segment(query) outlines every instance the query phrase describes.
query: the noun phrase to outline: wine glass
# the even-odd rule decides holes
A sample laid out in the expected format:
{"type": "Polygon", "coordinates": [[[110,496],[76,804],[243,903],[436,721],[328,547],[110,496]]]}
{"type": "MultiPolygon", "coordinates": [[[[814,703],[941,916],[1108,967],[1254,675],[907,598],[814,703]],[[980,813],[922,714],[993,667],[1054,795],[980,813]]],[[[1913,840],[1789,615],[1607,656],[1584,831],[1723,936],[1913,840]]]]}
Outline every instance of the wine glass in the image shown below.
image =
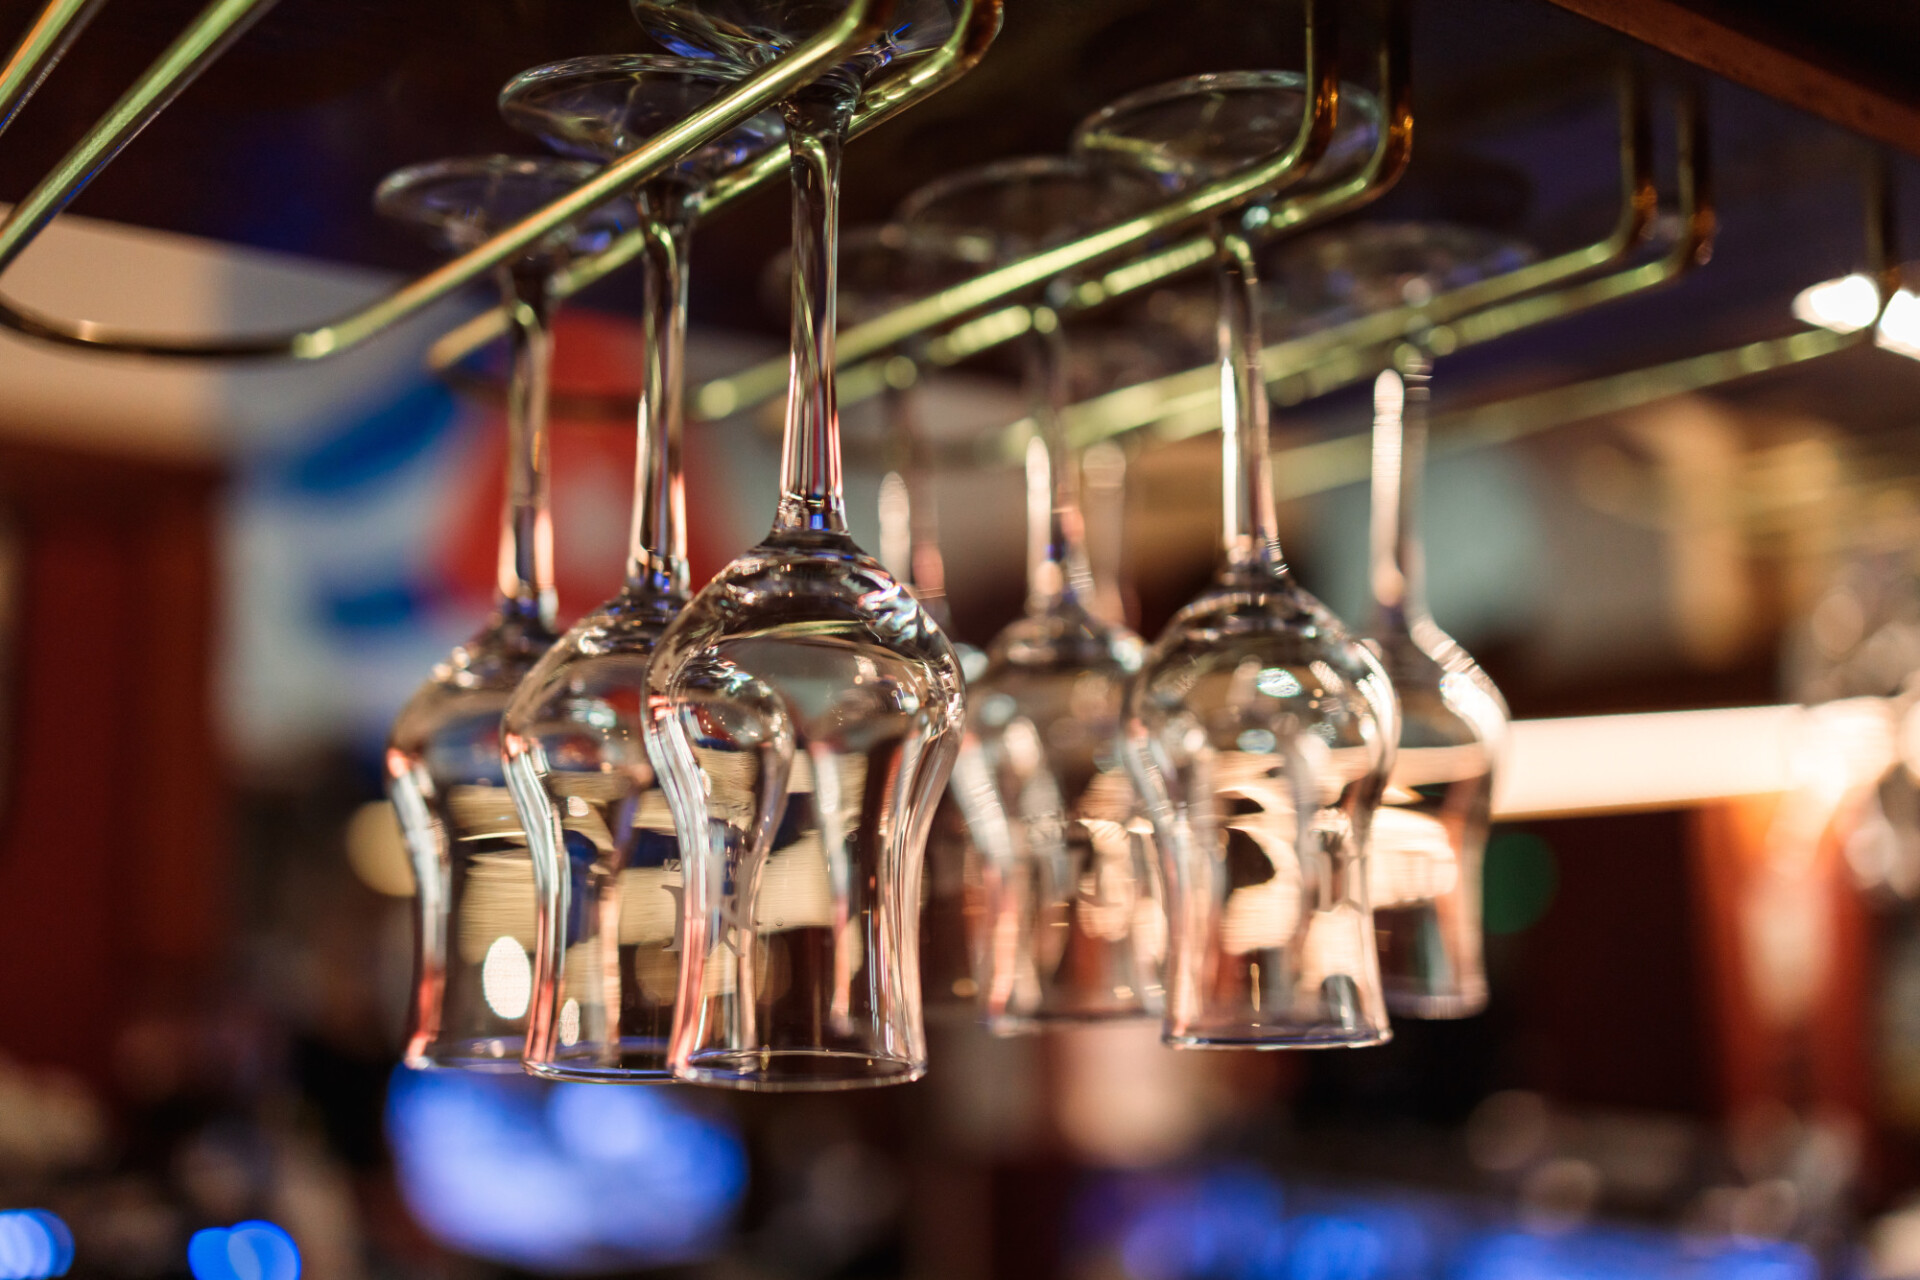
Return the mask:
{"type": "MultiPolygon", "coordinates": [[[[1080,505],[1079,464],[1059,416],[1067,401],[1065,336],[1054,309],[1040,303],[1025,345],[1028,394],[1039,429],[1028,451],[1028,598],[1025,614],[993,639],[985,672],[970,685],[970,714],[952,789],[985,872],[989,925],[976,978],[989,1026],[1005,1034],[1042,1022],[1140,1017],[1158,1013],[1159,907],[1147,869],[1138,802],[1114,748],[1124,682],[1138,668],[1143,645],[1131,631],[1097,617],[1080,505]]],[[[908,235],[991,267],[1032,255],[1157,203],[1158,187],[1139,173],[1082,157],[1037,157],[989,164],[938,180],[909,196],[895,216],[908,235]]]]}
{"type": "MultiPolygon", "coordinates": [[[[913,364],[925,353],[917,341],[889,361],[879,398],[881,453],[889,469],[881,484],[878,504],[880,561],[915,596],[943,631],[953,632],[935,498],[932,449],[922,419],[921,380],[913,364]]],[[[963,824],[948,795],[939,804],[931,824],[924,864],[919,936],[923,1009],[928,1019],[974,1009],[977,991],[973,946],[983,909],[979,867],[969,855],[963,824]]],[[[840,322],[857,325],[964,278],[975,266],[933,244],[911,241],[902,228],[888,223],[843,231],[838,242],[837,309],[840,322]]],[[[792,254],[783,252],[771,263],[764,279],[767,296],[784,312],[792,288],[792,254]]],[[[985,667],[986,656],[974,646],[952,639],[964,676],[970,679],[985,667]]]]}
{"type": "MultiPolygon", "coordinates": [[[[1425,552],[1417,523],[1425,455],[1432,351],[1425,334],[1418,334],[1398,352],[1398,369],[1383,372],[1375,382],[1370,567],[1371,617],[1362,634],[1390,676],[1401,706],[1398,752],[1383,806],[1374,818],[1369,880],[1387,1004],[1392,1013],[1422,1018],[1459,1018],[1482,1012],[1488,1000],[1481,932],[1482,867],[1494,780],[1507,734],[1507,705],[1489,677],[1433,620],[1425,599],[1425,552]]],[[[1376,223],[1307,239],[1278,253],[1270,271],[1275,310],[1301,331],[1423,301],[1436,293],[1517,268],[1531,258],[1524,246],[1488,233],[1444,224],[1376,223]]]]}
{"type": "MultiPolygon", "coordinates": [[[[404,1060],[413,1067],[449,1066],[518,1072],[533,988],[534,882],[525,833],[502,774],[499,732],[501,714],[516,685],[555,639],[546,403],[551,342],[551,277],[571,253],[595,250],[632,225],[632,211],[606,204],[500,270],[512,348],[508,411],[508,475],[494,612],[484,627],[436,669],[395,720],[386,751],[387,786],[405,834],[417,884],[415,988],[404,1060]]],[[[463,252],[590,178],[597,167],[577,161],[490,156],[437,162],[398,170],[381,183],[375,199],[381,213],[428,227],[448,249],[463,252]]]]}
{"type": "MultiPolygon", "coordinates": [[[[662,630],[690,597],[680,454],[688,256],[700,198],[716,178],[783,140],[779,116],[769,111],[704,146],[635,189],[634,203],[647,236],[643,253],[645,366],[639,407],[634,500],[625,577],[618,593],[572,627],[521,683],[505,713],[502,738],[509,782],[532,849],[539,908],[533,1007],[524,1057],[528,1071],[549,1078],[618,1081],[667,1080],[666,1051],[679,970],[681,858],[670,812],[644,751],[640,726],[647,665],[662,630]]],[[[511,80],[500,96],[506,121],[563,152],[611,161],[688,115],[736,82],[737,73],[708,61],[642,56],[580,58],[533,69],[511,80]]]]}
{"type": "MultiPolygon", "coordinates": [[[[1146,803],[1162,851],[1169,927],[1165,1038],[1178,1047],[1366,1046],[1389,1038],[1368,894],[1366,854],[1371,820],[1384,791],[1397,737],[1397,710],[1390,682],[1376,658],[1292,578],[1280,553],[1268,459],[1267,399],[1262,371],[1257,271],[1242,228],[1222,218],[1216,225],[1220,317],[1225,563],[1212,584],[1170,621],[1127,690],[1122,752],[1146,803]]],[[[1125,156],[1175,189],[1223,175],[1278,149],[1308,108],[1300,77],[1284,72],[1194,77],[1127,97],[1089,118],[1075,134],[1077,150],[1125,156]]],[[[1309,184],[1349,164],[1363,151],[1375,124],[1361,100],[1345,93],[1334,140],[1309,184]]]]}
{"type": "MultiPolygon", "coordinates": [[[[748,1089],[836,1089],[913,1080],[925,1071],[916,927],[927,829],[953,760],[965,708],[962,675],[952,647],[923,606],[848,536],[833,375],[838,168],[847,122],[866,75],[904,49],[944,38],[952,22],[947,5],[909,6],[886,36],[782,103],[792,161],[794,256],[791,321],[793,350],[779,502],[772,532],[708,583],[661,637],[648,676],[647,746],[672,804],[686,871],[682,971],[669,1055],[675,1078],[748,1089]]],[[[636,0],[641,22],[678,49],[750,66],[786,50],[835,16],[817,3],[771,0],[636,0]]]]}
{"type": "MultiPolygon", "coordinates": [[[[925,428],[921,395],[922,381],[915,366],[924,355],[924,342],[910,341],[882,370],[878,396],[879,456],[887,470],[879,492],[879,559],[917,598],[943,630],[951,631],[951,613],[945,590],[945,559],[940,545],[932,447],[925,428]]],[[[900,226],[881,224],[842,230],[837,237],[836,318],[841,327],[860,325],[965,277],[967,264],[927,252],[930,246],[911,244],[900,226]]],[[[786,316],[792,288],[792,252],[783,250],[770,262],[761,282],[768,308],[786,316]]],[[[968,666],[969,647],[955,641],[955,648],[968,666]]]]}

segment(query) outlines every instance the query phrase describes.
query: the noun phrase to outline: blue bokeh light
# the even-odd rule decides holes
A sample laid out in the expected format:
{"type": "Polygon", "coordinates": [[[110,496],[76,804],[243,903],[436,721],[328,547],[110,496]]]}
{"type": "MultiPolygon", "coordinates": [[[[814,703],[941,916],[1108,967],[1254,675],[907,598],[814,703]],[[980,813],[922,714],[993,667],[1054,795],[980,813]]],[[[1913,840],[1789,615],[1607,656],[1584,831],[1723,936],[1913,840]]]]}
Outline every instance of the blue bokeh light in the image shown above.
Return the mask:
{"type": "Polygon", "coordinates": [[[0,1210],[0,1280],[46,1280],[66,1274],[74,1260],[74,1239],[66,1224],[56,1215],[41,1209],[0,1210]]]}
{"type": "Polygon", "coordinates": [[[746,1190],[747,1160],[738,1136],[718,1121],[692,1113],[664,1090],[577,1084],[550,1085],[511,1077],[399,1070],[390,1083],[387,1123],[403,1193],[416,1218],[436,1239],[463,1252],[531,1269],[582,1272],[691,1261],[710,1254],[721,1240],[746,1190]]]}
{"type": "Polygon", "coordinates": [[[1386,1190],[1358,1191],[1285,1184],[1256,1165],[1233,1165],[1182,1175],[1125,1176],[1097,1182],[1076,1206],[1080,1247],[1112,1251],[1129,1280],[1815,1280],[1822,1274],[1815,1258],[1801,1245],[1595,1225],[1549,1233],[1520,1230],[1495,1206],[1457,1197],[1386,1190]]]}
{"type": "Polygon", "coordinates": [[[274,1223],[250,1219],[226,1228],[210,1228],[195,1232],[189,1241],[187,1255],[189,1268],[196,1280],[298,1280],[301,1268],[299,1250],[291,1235],[274,1223]]]}
{"type": "Polygon", "coordinates": [[[1675,1235],[1604,1227],[1592,1227],[1559,1235],[1540,1235],[1511,1231],[1487,1234],[1472,1243],[1454,1274],[1457,1280],[1815,1280],[1821,1274],[1816,1260],[1801,1246],[1783,1243],[1691,1241],[1675,1235]]]}

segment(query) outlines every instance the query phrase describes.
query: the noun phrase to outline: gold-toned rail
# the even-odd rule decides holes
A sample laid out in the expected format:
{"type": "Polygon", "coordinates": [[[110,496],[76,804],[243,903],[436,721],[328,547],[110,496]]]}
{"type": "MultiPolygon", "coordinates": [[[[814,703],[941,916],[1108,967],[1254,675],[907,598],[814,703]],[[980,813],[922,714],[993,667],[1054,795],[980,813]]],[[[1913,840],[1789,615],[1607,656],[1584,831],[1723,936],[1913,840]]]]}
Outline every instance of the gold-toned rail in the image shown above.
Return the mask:
{"type": "MultiPolygon", "coordinates": [[[[850,122],[849,137],[857,137],[934,93],[976,65],[999,31],[1003,0],[958,0],[954,33],[937,52],[913,60],[866,89],[850,122]]],[[[456,382],[465,381],[456,369],[460,361],[506,332],[506,313],[497,305],[448,331],[429,348],[426,359],[429,369],[456,382]]],[[[568,298],[634,260],[646,243],[646,232],[636,227],[596,253],[580,257],[556,274],[553,294],[560,299],[568,298]]],[[[769,181],[784,177],[789,163],[785,149],[776,147],[719,179],[695,201],[694,216],[701,220],[769,181]]],[[[631,417],[633,396],[625,396],[612,416],[631,417]]]]}
{"type": "MultiPolygon", "coordinates": [[[[1266,160],[1076,240],[1017,260],[841,332],[836,344],[838,362],[844,370],[889,353],[909,340],[968,320],[1007,301],[1042,290],[1060,278],[1126,254],[1256,200],[1279,195],[1306,177],[1330,141],[1338,105],[1338,69],[1333,55],[1334,29],[1319,0],[1305,0],[1303,73],[1311,104],[1288,147],[1266,160]]],[[[1401,73],[1397,93],[1383,91],[1381,143],[1360,174],[1330,190],[1292,201],[1282,216],[1298,220],[1318,216],[1313,211],[1344,199],[1352,205],[1356,186],[1384,190],[1403,169],[1411,142],[1411,114],[1401,73]]],[[[787,383],[788,367],[783,357],[698,387],[688,398],[691,416],[704,420],[719,419],[777,396],[787,383]]],[[[1408,18],[1406,0],[1388,0],[1388,45],[1395,70],[1404,70],[1408,18]]],[[[1183,242],[1168,258],[1190,267],[1191,244],[1183,242]]],[[[1011,310],[1001,323],[1021,323],[1011,310]]],[[[863,381],[856,376],[851,390],[858,391],[863,381]]]]}
{"type": "MultiPolygon", "coordinates": [[[[1410,304],[1270,346],[1263,357],[1274,393],[1284,403],[1323,394],[1379,368],[1395,345],[1413,333],[1442,330],[1437,341],[1465,345],[1544,320],[1543,310],[1583,308],[1663,283],[1689,266],[1710,233],[1711,201],[1693,199],[1692,184],[1705,169],[1698,104],[1689,93],[1680,106],[1684,230],[1671,258],[1591,281],[1576,292],[1523,302],[1516,301],[1624,262],[1646,241],[1656,212],[1649,116],[1643,79],[1629,66],[1618,78],[1621,206],[1610,232],[1591,244],[1410,304]]],[[[1276,203],[1268,223],[1254,232],[1262,238],[1301,231],[1364,204],[1390,186],[1404,165],[1410,140],[1404,43],[1390,36],[1379,54],[1378,80],[1387,124],[1368,163],[1344,183],[1276,203]]],[[[1218,372],[1207,366],[1116,391],[1068,409],[1068,428],[1080,444],[1144,427],[1186,422],[1193,431],[1212,429],[1218,372]]],[[[1098,306],[1212,261],[1211,239],[1203,234],[1077,285],[1063,308],[1069,314],[1098,306]]],[[[948,366],[1015,338],[1031,327],[1031,308],[1017,303],[926,341],[914,357],[925,365],[948,366]]],[[[784,376],[784,365],[771,361],[701,388],[693,398],[697,415],[714,418],[772,397],[784,376]]],[[[895,355],[842,367],[841,399],[848,404],[902,379],[895,355]]],[[[1031,423],[1024,419],[970,447],[964,462],[991,465],[1019,462],[1031,423]]]]}
{"type": "MultiPolygon", "coordinates": [[[[1335,391],[1384,368],[1398,344],[1421,332],[1443,353],[1666,283],[1702,260],[1713,226],[1703,117],[1693,94],[1682,97],[1677,124],[1681,231],[1670,251],[1657,260],[1595,277],[1594,272],[1628,261],[1645,242],[1657,211],[1648,107],[1642,79],[1629,69],[1618,82],[1620,207],[1611,231],[1593,243],[1408,304],[1267,346],[1262,357],[1271,395],[1286,405],[1335,391]]],[[[1146,428],[1164,442],[1217,429],[1218,371],[1210,365],[1123,388],[1067,408],[1063,422],[1077,447],[1146,428]]],[[[974,463],[1018,463],[1033,424],[1023,419],[972,446],[974,463]]]]}
{"type": "MultiPolygon", "coordinates": [[[[576,189],[467,252],[354,313],[312,328],[264,335],[191,337],[139,333],[93,322],[49,316],[0,296],[0,325],[42,340],[102,352],[181,358],[321,358],[352,347],[430,305],[611,197],[615,198],[844,61],[847,54],[875,37],[890,19],[896,0],[850,0],[835,23],[602,171],[576,189]]],[[[263,10],[272,0],[214,0],[77,145],[0,223],[0,272],[4,271],[81,189],[263,10]]],[[[971,68],[998,31],[1001,0],[960,0],[954,36],[938,50],[900,69],[875,88],[862,119],[868,126],[928,95],[971,68]]],[[[0,104],[24,102],[64,43],[58,34],[86,7],[71,0],[50,0],[34,30],[52,27],[51,35],[28,35],[0,75],[0,104]]],[[[730,199],[784,167],[765,157],[719,188],[714,201],[730,199]]],[[[575,276],[595,267],[583,261],[575,276]]]]}
{"type": "MultiPolygon", "coordinates": [[[[1451,453],[1501,445],[1547,430],[1629,410],[1672,397],[1724,385],[1822,358],[1871,342],[1901,281],[1896,232],[1897,222],[1885,156],[1881,154],[1869,168],[1864,185],[1864,259],[1879,298],[1875,322],[1848,334],[1815,329],[1745,344],[1436,415],[1432,424],[1434,453],[1451,453]]],[[[1366,479],[1370,465],[1370,436],[1361,432],[1274,451],[1276,493],[1281,499],[1302,497],[1366,479]]]]}
{"type": "Polygon", "coordinates": [[[19,109],[36,90],[101,6],[105,0],[51,0],[10,52],[4,66],[0,66],[0,132],[5,129],[19,109]]]}

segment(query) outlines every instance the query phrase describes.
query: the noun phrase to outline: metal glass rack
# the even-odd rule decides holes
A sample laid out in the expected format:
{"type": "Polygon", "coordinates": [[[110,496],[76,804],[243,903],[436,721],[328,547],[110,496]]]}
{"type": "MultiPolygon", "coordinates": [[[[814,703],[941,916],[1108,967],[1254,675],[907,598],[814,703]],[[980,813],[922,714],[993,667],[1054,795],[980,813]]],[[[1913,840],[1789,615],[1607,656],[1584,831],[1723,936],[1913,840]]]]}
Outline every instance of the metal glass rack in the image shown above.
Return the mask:
{"type": "MultiPolygon", "coordinates": [[[[1081,239],[987,272],[842,332],[837,343],[846,401],[920,373],[902,349],[914,338],[919,362],[949,365],[1011,340],[1033,327],[1040,292],[1067,275],[1086,277],[1053,306],[1067,314],[1088,311],[1211,262],[1210,218],[1257,205],[1265,219],[1250,231],[1262,240],[1301,232],[1363,206],[1395,184],[1411,156],[1409,0],[1383,0],[1385,22],[1373,70],[1383,120],[1372,154],[1350,176],[1324,189],[1290,194],[1324,152],[1338,114],[1340,86],[1329,0],[1303,0],[1305,80],[1312,105],[1286,148],[1265,160],[1081,239]]],[[[1664,253],[1636,263],[1657,217],[1645,86],[1629,71],[1619,84],[1621,209],[1609,234],[1587,245],[1425,300],[1272,345],[1263,354],[1271,394],[1286,405],[1371,377],[1410,335],[1423,333],[1441,355],[1661,286],[1706,261],[1715,227],[1698,94],[1682,92],[1678,113],[1678,228],[1664,253]]],[[[850,0],[833,25],[605,169],[588,182],[475,248],[351,313],[315,328],[256,335],[176,336],[133,332],[90,321],[45,315],[0,295],[0,324],[32,338],[95,352],[186,359],[320,359],[357,345],[458,289],[600,202],[617,196],[828,70],[887,23],[895,0],[850,0]]],[[[0,276],[101,169],[267,9],[273,0],[213,0],[0,224],[0,276]]],[[[1592,414],[1822,356],[1871,338],[1872,325],[1853,334],[1804,332],[1476,409],[1483,437],[1548,412],[1592,414]]],[[[1171,375],[1070,407],[1066,424],[1078,444],[1145,430],[1155,439],[1177,439],[1217,425],[1215,372],[1208,367],[1171,375]]],[[[1002,0],[957,0],[956,30],[940,48],[899,66],[866,93],[853,122],[854,133],[870,129],[945,87],[979,62],[999,30],[1002,0]]],[[[49,0],[0,68],[0,131],[12,122],[104,0],[49,0]]],[[[688,402],[695,419],[720,419],[778,396],[786,381],[786,361],[772,360],[696,388],[688,402]]],[[[1885,173],[1877,170],[1869,197],[1868,261],[1883,311],[1898,284],[1885,173]]],[[[444,373],[503,331],[504,317],[494,308],[445,333],[429,351],[429,363],[444,373]]],[[[559,296],[572,295],[634,259],[644,238],[639,230],[572,264],[556,282],[559,296]]],[[[705,217],[784,172],[785,157],[776,151],[747,164],[718,183],[698,210],[705,217]]],[[[1017,423],[972,445],[951,461],[978,464],[1017,460],[1027,424],[1017,423]]],[[[1349,440],[1314,445],[1346,460],[1327,474],[1345,474],[1358,456],[1349,440]]]]}

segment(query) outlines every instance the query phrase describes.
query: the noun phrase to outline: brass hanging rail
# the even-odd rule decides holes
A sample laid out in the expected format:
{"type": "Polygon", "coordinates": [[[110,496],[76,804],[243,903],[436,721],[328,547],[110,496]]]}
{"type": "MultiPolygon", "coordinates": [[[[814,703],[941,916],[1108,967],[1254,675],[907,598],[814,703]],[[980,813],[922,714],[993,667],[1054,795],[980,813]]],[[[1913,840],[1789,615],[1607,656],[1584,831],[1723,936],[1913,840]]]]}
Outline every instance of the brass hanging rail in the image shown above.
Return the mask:
{"type": "MultiPolygon", "coordinates": [[[[1316,14],[1317,0],[1304,0],[1305,72],[1311,106],[1287,149],[1248,169],[1175,198],[1122,223],[973,278],[841,332],[836,342],[839,403],[850,404],[918,374],[894,349],[929,332],[915,359],[946,366],[1015,339],[1032,325],[1032,308],[1023,302],[988,310],[1000,302],[1044,289],[1069,271],[1115,257],[1229,210],[1280,194],[1304,178],[1324,152],[1337,118],[1339,92],[1333,23],[1316,14]]],[[[1278,200],[1268,212],[1265,235],[1311,226],[1362,205],[1391,187],[1409,160],[1412,124],[1407,70],[1409,21],[1406,0],[1386,0],[1387,29],[1377,61],[1381,124],[1373,151],[1353,174],[1326,189],[1278,200]]],[[[1078,312],[1212,260],[1211,237],[1200,233],[1078,285],[1061,309],[1078,312]]],[[[779,356],[695,388],[688,398],[689,416],[696,421],[715,421],[779,397],[788,385],[788,361],[779,356]]],[[[488,381],[463,372],[458,364],[500,330],[497,314],[485,314],[447,333],[427,353],[428,368],[460,386],[495,391],[488,381]]],[[[554,410],[564,416],[622,418],[631,413],[631,396],[560,396],[554,410]]],[[[561,293],[604,275],[604,254],[573,270],[578,284],[563,275],[561,293]]]]}
{"type": "MultiPolygon", "coordinates": [[[[1494,277],[1269,347],[1262,358],[1278,400],[1289,403],[1346,385],[1411,333],[1438,330],[1475,312],[1490,313],[1460,343],[1488,340],[1496,327],[1529,323],[1527,310],[1499,313],[1496,306],[1629,260],[1651,233],[1657,202],[1644,78],[1629,64],[1617,78],[1621,198],[1619,214],[1608,233],[1595,242],[1494,277]]],[[[1384,124],[1369,160],[1349,178],[1328,188],[1275,203],[1265,224],[1249,232],[1260,239],[1299,232],[1360,207],[1386,190],[1404,168],[1410,143],[1404,29],[1391,27],[1377,59],[1384,124]]],[[[1079,445],[1144,427],[1186,421],[1201,431],[1214,427],[1218,372],[1209,366],[1124,388],[1067,409],[1067,426],[1079,445]]],[[[894,353],[859,362],[843,355],[839,398],[844,405],[917,376],[914,365],[949,366],[1019,337],[1032,327],[1033,307],[1023,303],[982,315],[923,342],[912,361],[894,353]]],[[[1057,308],[1067,316],[1086,311],[1213,261],[1212,239],[1204,233],[1080,283],[1057,308]]],[[[1689,95],[1681,104],[1682,200],[1686,229],[1672,256],[1691,260],[1710,234],[1711,203],[1692,198],[1705,146],[1697,103],[1689,95]]],[[[785,364],[775,360],[705,385],[692,396],[696,417],[717,418],[771,398],[784,383],[785,364]]],[[[1019,464],[1032,423],[1024,419],[955,453],[956,465],[1019,464]]],[[[1585,285],[1583,306],[1656,285],[1685,268],[1664,260],[1585,285]]],[[[882,325],[911,307],[874,322],[882,325]]]]}
{"type": "MultiPolygon", "coordinates": [[[[1622,267],[1649,238],[1658,209],[1652,172],[1650,120],[1643,80],[1630,68],[1619,81],[1620,207],[1612,229],[1600,239],[1554,256],[1411,303],[1268,345],[1261,356],[1271,395],[1282,405],[1292,405],[1348,386],[1386,367],[1399,343],[1422,333],[1440,355],[1664,284],[1702,262],[1712,241],[1713,215],[1704,116],[1694,93],[1682,94],[1676,120],[1680,229],[1672,246],[1655,261],[1622,267]]],[[[1066,409],[1063,422],[1077,447],[1145,428],[1165,442],[1217,429],[1218,372],[1210,365],[1113,391],[1066,409]]],[[[1017,461],[1031,424],[1022,420],[983,444],[984,460],[1017,461]]]]}
{"type": "MultiPolygon", "coordinates": [[[[1863,184],[1864,260],[1879,297],[1874,322],[1846,334],[1818,328],[1745,344],[1436,415],[1432,423],[1433,453],[1456,453],[1508,443],[1556,427],[1581,422],[1819,359],[1871,342],[1901,281],[1891,180],[1884,153],[1870,164],[1863,184]]],[[[1370,464],[1369,434],[1361,432],[1274,451],[1276,494],[1282,499],[1306,496],[1366,479],[1370,464]]]]}
{"type": "MultiPolygon", "coordinates": [[[[831,25],[553,202],[460,256],[355,312],[316,327],[266,335],[195,337],[144,334],[89,321],[48,316],[0,296],[0,325],[42,340],[94,351],[176,358],[322,358],[350,348],[432,304],[605,201],[624,193],[843,62],[849,53],[876,38],[891,19],[896,0],[852,0],[831,25]]],[[[214,0],[36,187],[0,223],[1,274],[82,188],[268,6],[272,0],[214,0]]],[[[1002,0],[958,0],[955,32],[939,49],[896,70],[869,93],[856,125],[867,128],[945,86],[975,64],[998,32],[1002,0]]],[[[71,0],[51,0],[0,73],[0,108],[25,102],[89,6],[71,0]]],[[[731,199],[784,169],[783,157],[763,157],[717,188],[708,208],[731,199]]],[[[582,287],[586,277],[614,269],[616,249],[631,257],[638,245],[626,242],[606,250],[599,261],[578,263],[566,287],[582,287]]]]}
{"type": "MultiPolygon", "coordinates": [[[[1324,152],[1335,123],[1339,93],[1333,24],[1320,10],[1319,0],[1305,0],[1304,82],[1311,106],[1287,148],[1267,159],[1086,236],[999,267],[840,332],[836,345],[838,365],[844,369],[890,353],[909,340],[974,318],[1004,302],[1042,291],[1060,278],[1134,251],[1256,201],[1277,196],[1304,179],[1324,152]]],[[[1388,0],[1387,34],[1381,60],[1395,70],[1394,82],[1381,85],[1381,140],[1361,171],[1335,187],[1290,201],[1274,217],[1299,222],[1324,218],[1328,207],[1349,208],[1363,196],[1387,189],[1403,169],[1411,147],[1412,118],[1404,71],[1409,20],[1406,0],[1388,0]]],[[[717,420],[776,397],[787,383],[787,364],[783,357],[702,385],[687,398],[692,417],[702,420],[717,420]]],[[[1191,267],[1192,240],[1164,252],[1167,270],[1191,267]]],[[[1025,306],[1007,309],[995,324],[1018,326],[1025,306]]],[[[1128,263],[1121,271],[1151,270],[1140,263],[1128,263]]]]}

